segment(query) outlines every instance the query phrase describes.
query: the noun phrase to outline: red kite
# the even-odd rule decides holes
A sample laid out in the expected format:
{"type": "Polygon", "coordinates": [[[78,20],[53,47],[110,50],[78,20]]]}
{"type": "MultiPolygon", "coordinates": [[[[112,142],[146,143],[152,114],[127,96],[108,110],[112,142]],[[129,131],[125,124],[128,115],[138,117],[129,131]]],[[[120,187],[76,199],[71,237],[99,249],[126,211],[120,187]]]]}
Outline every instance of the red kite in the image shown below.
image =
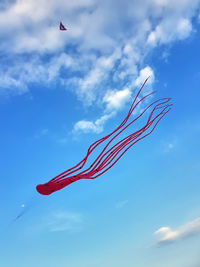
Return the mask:
{"type": "Polygon", "coordinates": [[[155,92],[152,92],[138,99],[139,95],[141,91],[148,79],[147,78],[137,94],[134,99],[127,115],[120,125],[116,127],[116,129],[109,134],[103,137],[92,144],[90,146],[87,151],[87,153],[83,160],[71,168],[63,172],[52,179],[48,182],[44,184],[39,184],[36,188],[39,193],[44,195],[48,195],[56,191],[61,189],[74,182],[81,179],[94,179],[101,175],[107,171],[124,155],[126,151],[139,141],[143,139],[152,133],[161,119],[168,113],[171,108],[172,104],[168,104],[171,98],[164,98],[156,100],[145,108],[135,119],[131,119],[131,115],[138,105],[145,99],[155,92]],[[147,120],[141,128],[127,136],[122,139],[114,145],[113,144],[114,139],[141,117],[145,113],[149,114],[147,120]],[[100,144],[104,142],[110,138],[111,137],[107,144],[104,145],[104,147],[98,156],[88,168],[83,169],[86,163],[88,158],[95,148],[100,144]],[[126,122],[130,119],[130,122],[126,122]]]}
{"type": "Polygon", "coordinates": [[[67,30],[63,24],[62,23],[61,21],[60,24],[60,30],[63,31],[67,30]]]}

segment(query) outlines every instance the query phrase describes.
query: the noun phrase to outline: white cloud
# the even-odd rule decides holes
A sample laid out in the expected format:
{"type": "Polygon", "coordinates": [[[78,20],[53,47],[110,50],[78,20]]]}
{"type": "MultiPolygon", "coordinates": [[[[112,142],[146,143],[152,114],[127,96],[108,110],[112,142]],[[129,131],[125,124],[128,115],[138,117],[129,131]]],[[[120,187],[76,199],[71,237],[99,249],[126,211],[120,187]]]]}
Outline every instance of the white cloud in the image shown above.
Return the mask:
{"type": "Polygon", "coordinates": [[[3,69],[0,69],[0,77],[1,83],[0,92],[3,93],[22,94],[28,91],[28,83],[43,83],[47,85],[51,85],[51,82],[55,80],[59,75],[61,68],[69,69],[69,67],[72,71],[76,64],[70,56],[65,53],[61,53],[58,57],[54,56],[47,62],[43,63],[38,56],[31,57],[29,61],[25,62],[19,57],[17,57],[13,65],[14,66],[4,66],[3,69]]]}
{"type": "Polygon", "coordinates": [[[101,133],[103,131],[103,127],[106,121],[110,118],[114,116],[116,114],[113,112],[109,113],[111,114],[106,114],[102,116],[94,122],[85,120],[78,121],[74,126],[74,132],[79,132],[81,131],[85,133],[92,132],[97,133],[101,133]]]}
{"type": "Polygon", "coordinates": [[[92,102],[95,98],[94,91],[96,85],[100,83],[102,79],[106,79],[106,78],[111,70],[112,70],[117,59],[120,59],[121,53],[119,49],[116,49],[111,55],[107,57],[103,56],[98,58],[94,63],[94,66],[85,77],[79,80],[80,91],[78,92],[83,96],[85,100],[87,99],[88,102],[92,102]]]}
{"type": "Polygon", "coordinates": [[[37,83],[51,86],[55,79],[61,85],[75,92],[80,100],[85,104],[90,105],[103,99],[102,95],[106,95],[108,88],[117,88],[112,83],[119,85],[118,89],[127,88],[132,92],[134,84],[138,86],[146,79],[146,75],[152,75],[150,82],[154,80],[154,74],[150,66],[144,68],[143,63],[147,55],[157,45],[169,43],[187,38],[193,31],[192,21],[199,7],[200,0],[176,0],[172,1],[166,0],[143,0],[139,1],[121,0],[117,1],[111,0],[78,0],[73,2],[58,0],[19,0],[10,2],[4,1],[0,10],[0,50],[3,62],[0,67],[1,92],[9,94],[21,94],[29,91],[29,83],[37,83]],[[61,19],[68,29],[65,33],[57,30],[61,19]]]}
{"type": "Polygon", "coordinates": [[[187,38],[190,34],[192,30],[192,25],[190,21],[188,19],[182,18],[178,19],[176,17],[173,21],[173,18],[172,21],[168,20],[167,21],[163,21],[158,25],[156,26],[155,30],[150,33],[146,42],[152,45],[157,45],[159,42],[160,44],[167,43],[172,42],[172,41],[177,39],[181,40],[187,38]],[[173,27],[173,31],[172,29],[173,27]]]}
{"type": "Polygon", "coordinates": [[[148,66],[140,70],[139,75],[136,79],[135,81],[135,85],[139,87],[144,83],[145,79],[149,77],[148,84],[152,84],[154,81],[154,73],[152,69],[150,69],[152,68],[148,66]]]}
{"type": "MultiPolygon", "coordinates": [[[[125,88],[122,90],[108,90],[104,96],[102,102],[106,104],[105,110],[103,115],[98,119],[94,122],[86,120],[81,120],[77,122],[74,126],[74,130],[75,132],[80,131],[87,133],[89,132],[100,133],[103,131],[103,127],[106,121],[115,115],[124,105],[130,98],[131,96],[131,89],[129,88],[125,88]]],[[[154,80],[154,73],[152,69],[148,66],[146,67],[140,71],[139,76],[136,78],[135,83],[136,86],[141,86],[145,79],[150,76],[148,83],[152,84],[154,80]]],[[[139,105],[135,111],[136,114],[140,109],[142,107],[139,105]]]]}
{"type": "Polygon", "coordinates": [[[191,31],[192,31],[192,26],[191,22],[187,19],[183,18],[181,18],[178,23],[177,28],[178,34],[180,39],[184,39],[188,37],[189,36],[191,31]]]}
{"type": "Polygon", "coordinates": [[[198,218],[181,226],[175,230],[171,230],[171,228],[169,227],[162,227],[155,232],[154,234],[157,236],[159,236],[157,243],[161,245],[163,244],[167,244],[178,241],[179,240],[188,238],[192,236],[199,235],[200,233],[200,218],[198,218]]]}
{"type": "Polygon", "coordinates": [[[80,130],[86,133],[90,132],[90,131],[98,133],[102,131],[102,127],[97,126],[95,123],[95,122],[88,121],[84,120],[80,120],[82,121],[79,121],[75,124],[74,129],[76,131],[80,131],[80,130]]]}
{"type": "Polygon", "coordinates": [[[23,83],[23,81],[17,79],[7,74],[0,73],[1,86],[0,90],[0,94],[5,94],[9,95],[22,94],[26,93],[28,90],[27,85],[23,83]]]}
{"type": "Polygon", "coordinates": [[[128,88],[126,88],[122,90],[111,90],[107,91],[102,101],[106,103],[106,108],[110,110],[113,109],[120,109],[129,99],[131,95],[130,89],[128,88]]]}

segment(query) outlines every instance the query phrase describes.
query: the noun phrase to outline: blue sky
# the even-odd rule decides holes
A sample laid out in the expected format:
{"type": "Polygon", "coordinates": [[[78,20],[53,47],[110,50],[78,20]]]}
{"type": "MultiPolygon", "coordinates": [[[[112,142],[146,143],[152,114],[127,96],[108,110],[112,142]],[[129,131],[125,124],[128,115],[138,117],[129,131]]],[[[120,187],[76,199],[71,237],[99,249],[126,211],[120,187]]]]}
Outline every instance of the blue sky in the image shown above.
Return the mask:
{"type": "MultiPolygon", "coordinates": [[[[8,267],[67,267],[124,267],[199,267],[200,263],[199,251],[200,241],[200,160],[199,153],[200,115],[199,106],[200,92],[199,88],[200,78],[199,48],[200,44],[200,0],[182,0],[102,1],[93,0],[61,1],[17,0],[19,1],[1,1],[0,6],[0,126],[0,173],[1,177],[0,200],[1,205],[0,220],[0,265],[8,267]],[[49,196],[39,195],[34,188],[37,184],[46,182],[61,172],[76,164],[84,157],[89,145],[114,129],[127,114],[131,101],[141,84],[150,74],[150,78],[144,92],[156,89],[157,93],[150,101],[162,97],[172,97],[173,108],[160,123],[154,133],[130,149],[114,167],[96,180],[81,180],[49,196]],[[60,19],[69,30],[63,32],[59,31],[60,19]],[[18,214],[23,214],[19,219],[14,220],[18,214]]],[[[130,131],[137,130],[133,126],[130,131]]]]}

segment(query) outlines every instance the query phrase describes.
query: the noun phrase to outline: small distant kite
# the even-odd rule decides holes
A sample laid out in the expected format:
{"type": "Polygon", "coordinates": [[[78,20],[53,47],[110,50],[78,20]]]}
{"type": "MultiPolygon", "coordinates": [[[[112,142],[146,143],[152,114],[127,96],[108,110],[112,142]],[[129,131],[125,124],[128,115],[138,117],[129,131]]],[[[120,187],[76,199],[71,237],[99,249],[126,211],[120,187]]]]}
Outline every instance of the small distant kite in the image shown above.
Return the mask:
{"type": "Polygon", "coordinates": [[[62,23],[61,21],[60,23],[60,30],[62,31],[66,31],[67,30],[63,24],[62,23]]]}
{"type": "Polygon", "coordinates": [[[129,110],[128,114],[122,122],[114,131],[102,138],[93,143],[88,149],[86,156],[77,164],[73,167],[63,172],[52,179],[48,182],[44,184],[40,184],[36,186],[37,191],[41,194],[48,195],[63,188],[72,183],[78,180],[83,179],[94,179],[101,175],[110,169],[124,154],[127,150],[139,141],[151,134],[156,127],[159,121],[168,113],[171,108],[172,104],[167,103],[172,99],[170,98],[163,98],[155,101],[145,108],[136,118],[132,120],[128,123],[127,122],[133,112],[140,103],[155,92],[152,92],[138,99],[140,93],[148,79],[147,78],[134,99],[132,104],[129,110]],[[118,136],[128,127],[140,118],[147,110],[147,113],[151,107],[152,109],[147,120],[143,127],[129,135],[125,137],[114,145],[110,143],[118,136]],[[96,147],[105,141],[112,136],[112,137],[104,147],[98,156],[89,167],[84,170],[81,170],[86,163],[89,156],[94,150],[96,147]]]}

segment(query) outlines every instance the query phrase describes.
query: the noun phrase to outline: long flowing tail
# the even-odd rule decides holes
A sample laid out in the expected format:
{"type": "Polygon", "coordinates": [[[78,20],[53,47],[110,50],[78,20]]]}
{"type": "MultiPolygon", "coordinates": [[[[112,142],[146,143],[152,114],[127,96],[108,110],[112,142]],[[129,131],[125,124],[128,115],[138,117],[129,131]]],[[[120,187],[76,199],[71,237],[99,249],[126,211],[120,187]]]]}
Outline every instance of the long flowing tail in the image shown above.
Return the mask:
{"type": "Polygon", "coordinates": [[[155,92],[152,92],[146,95],[137,101],[138,97],[142,90],[148,79],[147,78],[138,92],[134,99],[127,115],[120,125],[113,131],[109,134],[102,138],[94,142],[88,149],[86,156],[77,164],[73,167],[58,175],[52,179],[47,183],[38,185],[36,188],[39,193],[44,195],[48,195],[56,191],[61,189],[70,184],[80,179],[94,179],[106,172],[109,169],[123,156],[126,151],[139,141],[143,139],[152,133],[161,119],[168,113],[171,108],[172,104],[168,104],[171,98],[163,98],[155,101],[149,105],[134,119],[127,124],[127,122],[133,112],[140,103],[155,92]],[[137,131],[127,136],[121,140],[111,147],[109,147],[114,140],[131,125],[139,119],[144,114],[151,109],[152,108],[146,123],[137,131]],[[112,137],[109,141],[105,146],[98,156],[88,168],[84,170],[82,170],[86,163],[88,158],[97,146],[109,139],[111,137],[112,137]],[[76,172],[80,172],[76,174],[76,172]]]}

